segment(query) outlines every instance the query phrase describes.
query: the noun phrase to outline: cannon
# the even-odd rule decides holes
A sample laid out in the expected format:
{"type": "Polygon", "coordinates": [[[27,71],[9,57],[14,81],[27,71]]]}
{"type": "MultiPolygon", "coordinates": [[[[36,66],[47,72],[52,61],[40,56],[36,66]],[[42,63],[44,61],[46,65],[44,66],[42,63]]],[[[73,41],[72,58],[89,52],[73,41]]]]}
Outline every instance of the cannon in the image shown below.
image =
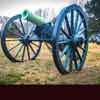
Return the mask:
{"type": "Polygon", "coordinates": [[[88,48],[88,39],[87,28],[86,17],[84,12],[81,8],[81,7],[75,4],[70,5],[62,9],[58,16],[57,15],[55,21],[46,22],[44,18],[40,17],[41,16],[34,15],[29,11],[28,10],[24,10],[21,14],[16,15],[10,18],[5,25],[4,29],[1,36],[1,45],[5,55],[6,55],[7,58],[13,62],[22,62],[30,60],[35,60],[39,53],[43,42],[50,44],[51,47],[50,50],[52,53],[53,58],[56,66],[58,70],[61,74],[65,74],[69,73],[73,71],[79,71],[82,69],[86,59],[88,48]]]}

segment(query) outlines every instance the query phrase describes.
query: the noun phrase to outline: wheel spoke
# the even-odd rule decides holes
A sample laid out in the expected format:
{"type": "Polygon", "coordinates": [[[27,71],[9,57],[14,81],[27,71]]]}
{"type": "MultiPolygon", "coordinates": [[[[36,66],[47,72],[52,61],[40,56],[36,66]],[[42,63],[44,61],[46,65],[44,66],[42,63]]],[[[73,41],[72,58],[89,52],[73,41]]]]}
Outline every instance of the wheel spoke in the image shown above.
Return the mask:
{"type": "Polygon", "coordinates": [[[17,34],[9,30],[7,30],[8,32],[19,37],[23,38],[23,36],[19,34],[17,34]]]}
{"type": "Polygon", "coordinates": [[[14,46],[8,50],[9,52],[21,44],[22,43],[18,43],[18,44],[14,46]]]}
{"type": "Polygon", "coordinates": [[[21,50],[22,50],[23,46],[23,44],[19,49],[15,56],[15,58],[16,58],[21,50]]]}
{"type": "Polygon", "coordinates": [[[69,34],[72,35],[71,33],[71,29],[69,23],[67,15],[65,17],[66,25],[68,29],[69,34]]]}
{"type": "Polygon", "coordinates": [[[71,10],[71,34],[75,33],[74,32],[73,29],[74,31],[74,12],[75,11],[71,10]]]}
{"type": "Polygon", "coordinates": [[[71,38],[64,30],[62,27],[61,30],[67,38],[71,38]]]}
{"type": "Polygon", "coordinates": [[[30,37],[31,36],[33,31],[34,25],[33,25],[29,33],[30,37]]]}
{"type": "Polygon", "coordinates": [[[77,12],[75,23],[75,27],[74,30],[76,34],[76,31],[79,19],[79,14],[77,12]]]}
{"type": "Polygon", "coordinates": [[[67,47],[66,55],[65,55],[64,68],[68,67],[67,64],[68,66],[68,62],[70,51],[67,47]]]}
{"type": "Polygon", "coordinates": [[[69,50],[69,49],[68,45],[67,48],[65,45],[65,48],[63,50],[61,55],[60,56],[61,59],[65,54],[66,53],[67,54],[69,50]]]}
{"type": "Polygon", "coordinates": [[[79,48],[85,52],[86,52],[86,48],[82,48],[81,46],[78,46],[79,48]]]}
{"type": "Polygon", "coordinates": [[[28,45],[26,46],[27,48],[28,59],[30,60],[30,53],[28,45]]]}
{"type": "Polygon", "coordinates": [[[80,31],[76,33],[78,34],[82,34],[81,33],[85,32],[85,30],[87,29],[83,28],[79,30],[80,31]]]}
{"type": "Polygon", "coordinates": [[[73,66],[72,65],[72,61],[73,60],[69,59],[69,63],[70,71],[71,71],[73,66]]]}
{"type": "Polygon", "coordinates": [[[67,63],[68,58],[67,54],[65,57],[64,64],[65,65],[63,65],[66,70],[67,65],[68,61],[67,63]]]}
{"type": "Polygon", "coordinates": [[[9,42],[12,41],[10,42],[14,41],[18,41],[20,40],[10,39],[5,41],[9,42]]]}
{"type": "Polygon", "coordinates": [[[75,68],[77,69],[78,68],[77,59],[76,55],[74,50],[73,49],[74,56],[74,60],[75,68]]]}
{"type": "Polygon", "coordinates": [[[64,41],[59,41],[58,40],[57,45],[64,44],[68,44],[72,41],[68,39],[67,41],[63,40],[64,41]]]}
{"type": "Polygon", "coordinates": [[[22,22],[21,18],[19,19],[20,21],[21,27],[22,25],[23,34],[25,34],[25,31],[24,26],[22,22]]]}
{"type": "Polygon", "coordinates": [[[23,50],[22,57],[22,62],[24,60],[25,52],[25,45],[23,50]]]}
{"type": "Polygon", "coordinates": [[[75,68],[77,69],[78,67],[77,61],[78,60],[74,59],[75,68]]]}
{"type": "Polygon", "coordinates": [[[80,60],[81,62],[82,60],[82,58],[77,48],[75,48],[75,50],[80,60]]]}
{"type": "Polygon", "coordinates": [[[36,45],[34,46],[38,47],[40,46],[34,43],[32,41],[31,44],[36,45]]]}
{"type": "Polygon", "coordinates": [[[18,33],[22,33],[15,23],[14,22],[12,23],[14,27],[15,27],[18,32],[18,33]]]}
{"type": "Polygon", "coordinates": [[[52,49],[52,47],[48,45],[49,44],[45,42],[46,47],[50,50],[52,49]]]}
{"type": "Polygon", "coordinates": [[[28,30],[29,30],[28,19],[27,21],[27,32],[29,35],[28,30]]]}
{"type": "Polygon", "coordinates": [[[34,54],[36,54],[36,53],[32,46],[31,45],[30,43],[29,46],[34,54]]]}
{"type": "Polygon", "coordinates": [[[80,21],[79,25],[77,27],[76,32],[77,34],[80,30],[81,26],[83,23],[83,21],[80,21]]]}

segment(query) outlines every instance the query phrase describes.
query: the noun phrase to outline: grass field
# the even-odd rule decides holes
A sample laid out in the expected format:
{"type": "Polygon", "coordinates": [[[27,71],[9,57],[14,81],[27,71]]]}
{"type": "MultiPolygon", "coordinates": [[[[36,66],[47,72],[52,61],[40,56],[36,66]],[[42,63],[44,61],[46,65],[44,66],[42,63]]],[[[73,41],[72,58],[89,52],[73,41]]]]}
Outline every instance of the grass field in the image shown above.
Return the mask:
{"type": "Polygon", "coordinates": [[[0,84],[84,84],[100,84],[100,46],[95,44],[89,44],[89,49],[86,62],[82,71],[78,72],[74,72],[70,74],[66,75],[61,75],[56,68],[53,61],[52,56],[52,55],[48,49],[44,46],[41,51],[39,55],[35,61],[31,61],[23,63],[13,63],[8,60],[5,56],[0,47],[0,84]]]}

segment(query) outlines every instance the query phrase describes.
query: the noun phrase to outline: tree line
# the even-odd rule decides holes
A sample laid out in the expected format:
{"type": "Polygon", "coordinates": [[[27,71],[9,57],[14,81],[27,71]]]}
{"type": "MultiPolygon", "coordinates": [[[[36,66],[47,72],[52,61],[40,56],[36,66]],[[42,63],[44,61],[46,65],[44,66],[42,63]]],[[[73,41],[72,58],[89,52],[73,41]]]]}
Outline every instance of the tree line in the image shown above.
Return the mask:
{"type": "Polygon", "coordinates": [[[86,4],[85,6],[86,10],[87,13],[89,17],[88,24],[88,30],[90,35],[96,33],[100,33],[100,0],[89,0],[86,4]]]}

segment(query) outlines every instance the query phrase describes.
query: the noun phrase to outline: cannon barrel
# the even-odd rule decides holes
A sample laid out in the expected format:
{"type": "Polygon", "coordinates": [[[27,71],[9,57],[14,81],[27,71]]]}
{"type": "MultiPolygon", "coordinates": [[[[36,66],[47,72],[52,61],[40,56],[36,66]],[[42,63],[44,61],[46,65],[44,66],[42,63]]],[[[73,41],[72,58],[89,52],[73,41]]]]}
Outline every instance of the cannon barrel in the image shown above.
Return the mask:
{"type": "Polygon", "coordinates": [[[38,15],[33,15],[32,12],[28,11],[29,10],[24,10],[21,14],[22,19],[25,19],[37,25],[38,26],[39,26],[46,23],[43,17],[37,16],[38,15]]]}

